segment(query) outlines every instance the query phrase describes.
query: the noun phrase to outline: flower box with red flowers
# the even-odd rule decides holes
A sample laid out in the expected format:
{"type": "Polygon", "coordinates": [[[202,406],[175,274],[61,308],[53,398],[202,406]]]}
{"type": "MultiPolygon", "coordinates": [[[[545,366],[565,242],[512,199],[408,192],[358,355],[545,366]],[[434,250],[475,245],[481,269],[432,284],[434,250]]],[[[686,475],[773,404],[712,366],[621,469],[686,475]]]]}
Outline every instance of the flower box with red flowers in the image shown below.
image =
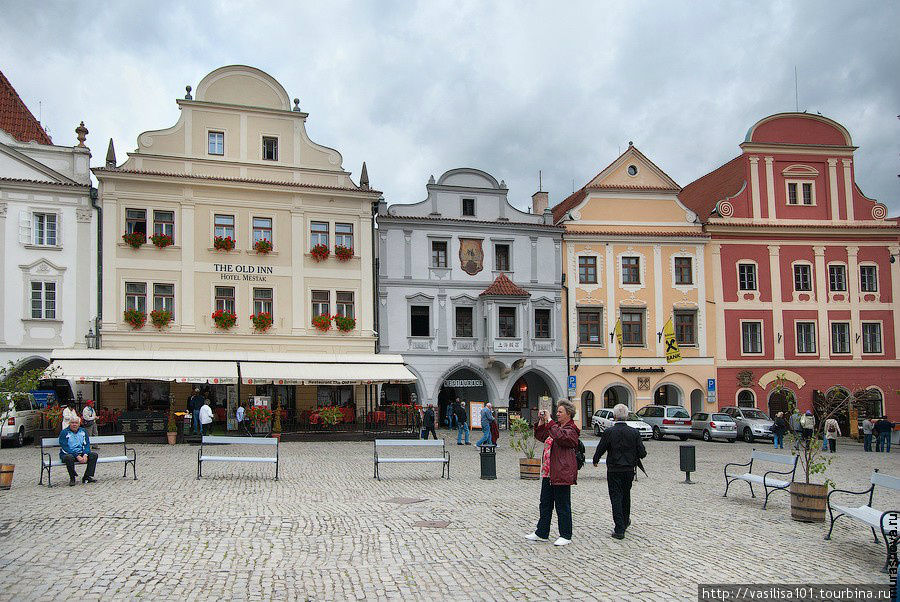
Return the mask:
{"type": "Polygon", "coordinates": [[[139,248],[141,246],[146,243],[147,239],[145,233],[140,231],[135,231],[133,232],[124,234],[122,238],[125,243],[135,249],[139,248]]]}
{"type": "Polygon", "coordinates": [[[150,312],[150,316],[151,322],[157,329],[161,329],[168,325],[173,319],[173,314],[168,310],[162,309],[164,310],[154,310],[150,312]]]}
{"type": "Polygon", "coordinates": [[[335,256],[341,261],[348,261],[354,256],[354,252],[352,247],[348,247],[343,245],[335,245],[335,256]]]}
{"type": "Polygon", "coordinates": [[[173,244],[173,237],[169,235],[165,234],[155,234],[150,237],[150,241],[158,248],[164,248],[173,244]]]}
{"type": "Polygon", "coordinates": [[[253,248],[258,254],[268,254],[273,250],[273,246],[271,242],[265,239],[260,239],[254,243],[253,248]]]}
{"type": "Polygon", "coordinates": [[[252,322],[255,330],[259,332],[265,332],[273,325],[273,319],[271,314],[267,312],[260,312],[249,316],[252,322]]]}
{"type": "Polygon", "coordinates": [[[268,408],[264,406],[253,406],[246,413],[248,420],[256,426],[261,426],[267,424],[272,418],[272,411],[268,408]]]}
{"type": "Polygon", "coordinates": [[[223,310],[220,309],[212,313],[212,318],[218,328],[225,330],[232,328],[237,323],[237,317],[235,313],[223,310]]]}
{"type": "Polygon", "coordinates": [[[331,327],[332,321],[332,317],[328,314],[320,314],[322,315],[315,316],[312,320],[312,325],[318,330],[322,332],[328,331],[331,327]]]}
{"type": "Polygon", "coordinates": [[[313,246],[310,253],[316,261],[321,261],[326,259],[329,257],[330,253],[328,246],[324,244],[318,244],[313,246]]]}
{"type": "Polygon", "coordinates": [[[219,236],[215,236],[213,243],[214,249],[218,251],[230,251],[234,249],[236,245],[235,241],[232,237],[228,236],[223,237],[219,236]]]}
{"type": "Polygon", "coordinates": [[[146,313],[135,309],[126,309],[123,315],[125,322],[132,326],[133,329],[138,329],[144,326],[147,317],[146,313]]]}
{"type": "Polygon", "coordinates": [[[338,330],[344,332],[348,332],[354,329],[356,323],[354,318],[337,315],[334,318],[334,322],[338,330]]]}

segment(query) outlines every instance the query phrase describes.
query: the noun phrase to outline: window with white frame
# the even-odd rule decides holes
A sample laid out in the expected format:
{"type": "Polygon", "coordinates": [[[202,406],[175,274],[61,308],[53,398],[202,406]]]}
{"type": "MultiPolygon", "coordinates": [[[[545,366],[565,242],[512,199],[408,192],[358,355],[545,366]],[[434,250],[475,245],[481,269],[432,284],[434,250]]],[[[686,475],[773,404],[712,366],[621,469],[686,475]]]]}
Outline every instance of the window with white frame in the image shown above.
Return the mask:
{"type": "Polygon", "coordinates": [[[155,311],[168,311],[174,319],[175,314],[174,301],[174,284],[168,283],[155,283],[153,286],[153,306],[155,311]]]}
{"type": "Polygon", "coordinates": [[[354,293],[351,291],[338,291],[336,294],[336,315],[343,316],[347,318],[355,318],[354,305],[354,293]]]}
{"type": "Polygon", "coordinates": [[[798,354],[812,354],[816,353],[816,326],[815,322],[796,322],[796,345],[798,354]]]}
{"type": "Polygon", "coordinates": [[[860,290],[863,292],[877,292],[878,290],[877,267],[873,265],[864,265],[860,267],[860,290]]]}
{"type": "Polygon", "coordinates": [[[130,234],[136,232],[147,233],[147,214],[145,209],[126,209],[126,233],[130,234]]]}
{"type": "Polygon", "coordinates": [[[584,284],[597,284],[597,258],[594,256],[578,256],[578,269],[579,283],[584,284]]]}
{"type": "Polygon", "coordinates": [[[170,237],[174,240],[174,211],[167,211],[153,210],[154,228],[154,235],[165,235],[170,237]]]}
{"type": "Polygon", "coordinates": [[[831,325],[831,348],[832,354],[850,354],[850,324],[845,322],[833,322],[831,325]]]}
{"type": "Polygon", "coordinates": [[[353,250],[353,228],[352,224],[344,223],[335,223],[335,246],[343,246],[353,250]]]}
{"type": "Polygon", "coordinates": [[[788,205],[803,205],[810,206],[815,204],[814,185],[812,182],[787,182],[788,205]]]}
{"type": "Polygon", "coordinates": [[[743,291],[753,291],[757,290],[757,280],[756,265],[749,263],[742,263],[738,265],[739,289],[743,291]]]}
{"type": "Polygon", "coordinates": [[[741,322],[742,350],[742,354],[760,354],[763,352],[762,347],[762,322],[741,322]]]}
{"type": "Polygon", "coordinates": [[[620,311],[622,330],[623,346],[643,346],[645,338],[645,330],[644,326],[645,322],[645,314],[644,310],[638,309],[629,309],[620,311]]]}
{"type": "Polygon", "coordinates": [[[447,260],[447,241],[432,241],[431,246],[432,256],[431,267],[438,268],[444,268],[448,267],[447,260]]]}
{"type": "Polygon", "coordinates": [[[326,290],[324,291],[321,290],[317,291],[315,290],[311,292],[312,316],[314,318],[321,315],[326,315],[330,313],[330,292],[326,290]]]}
{"type": "Polygon", "coordinates": [[[45,281],[31,281],[31,319],[56,319],[56,283],[45,281]]]}
{"type": "Polygon", "coordinates": [[[579,345],[589,345],[602,346],[604,341],[601,333],[602,313],[602,309],[598,308],[580,308],[577,310],[578,328],[578,339],[579,345]]]}
{"type": "Polygon", "coordinates": [[[318,245],[323,245],[328,248],[329,244],[329,222],[320,222],[314,221],[310,223],[310,248],[316,247],[318,245]]]}
{"type": "Polygon", "coordinates": [[[622,284],[640,284],[640,258],[633,256],[627,256],[621,258],[622,280],[622,284]]]}
{"type": "Polygon", "coordinates": [[[271,244],[273,240],[273,222],[272,218],[253,217],[252,222],[253,226],[252,241],[254,244],[261,240],[265,240],[271,244]]]}
{"type": "Polygon", "coordinates": [[[36,213],[33,214],[33,244],[43,246],[57,246],[57,215],[54,213],[36,213]]]}
{"type": "Polygon", "coordinates": [[[794,264],[794,290],[802,292],[812,290],[812,266],[808,264],[794,264]]]}
{"type": "Polygon", "coordinates": [[[208,154],[213,155],[224,155],[224,132],[218,131],[208,131],[208,154]]]}
{"type": "Polygon", "coordinates": [[[273,314],[273,288],[253,288],[253,314],[268,313],[271,317],[273,314]]]}
{"type": "Polygon", "coordinates": [[[879,354],[883,353],[882,340],[882,326],[880,322],[863,322],[862,327],[863,353],[872,354],[879,354]]]}
{"type": "Polygon", "coordinates": [[[147,308],[147,287],[146,283],[140,282],[134,283],[130,282],[126,282],[125,287],[125,306],[126,310],[135,310],[146,314],[147,308]]]}
{"type": "Polygon", "coordinates": [[[263,136],[262,141],[262,160],[278,161],[278,137],[263,136]]]}
{"type": "Polygon", "coordinates": [[[838,264],[829,265],[829,289],[833,292],[842,292],[847,290],[846,271],[846,266],[838,264]]]}
{"type": "Polygon", "coordinates": [[[689,285],[693,284],[692,267],[692,258],[688,257],[674,257],[675,285],[689,285]]]}
{"type": "Polygon", "coordinates": [[[222,238],[230,238],[235,241],[235,219],[234,215],[215,214],[214,219],[214,236],[222,238]]]}
{"type": "Polygon", "coordinates": [[[683,346],[695,346],[697,343],[697,312],[693,310],[679,310],[674,312],[674,318],[673,323],[677,344],[683,346]]]}
{"type": "Polygon", "coordinates": [[[234,287],[215,287],[215,307],[216,311],[220,310],[226,312],[235,313],[235,291],[234,287]]]}

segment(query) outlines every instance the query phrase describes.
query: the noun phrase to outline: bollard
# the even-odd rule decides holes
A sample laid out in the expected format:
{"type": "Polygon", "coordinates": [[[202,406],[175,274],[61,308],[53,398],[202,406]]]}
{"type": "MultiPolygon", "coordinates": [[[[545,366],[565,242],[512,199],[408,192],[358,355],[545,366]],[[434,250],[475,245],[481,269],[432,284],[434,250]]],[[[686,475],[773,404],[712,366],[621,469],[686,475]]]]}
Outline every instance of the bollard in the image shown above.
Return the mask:
{"type": "Polygon", "coordinates": [[[496,446],[492,445],[485,445],[480,447],[480,457],[481,479],[488,480],[492,480],[496,479],[496,446]]]}
{"type": "Polygon", "coordinates": [[[686,477],[682,484],[694,484],[695,482],[690,479],[690,472],[696,472],[696,460],[695,445],[682,445],[679,447],[680,453],[680,470],[686,473],[686,477]]]}

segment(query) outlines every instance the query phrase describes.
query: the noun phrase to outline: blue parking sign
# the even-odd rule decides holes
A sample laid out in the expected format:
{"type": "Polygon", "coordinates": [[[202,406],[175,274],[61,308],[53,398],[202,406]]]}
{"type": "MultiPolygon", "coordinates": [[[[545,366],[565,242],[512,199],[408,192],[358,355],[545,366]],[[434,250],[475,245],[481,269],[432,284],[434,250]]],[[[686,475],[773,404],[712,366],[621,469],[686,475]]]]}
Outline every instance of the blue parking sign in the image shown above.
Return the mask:
{"type": "Polygon", "coordinates": [[[717,379],[711,378],[707,380],[707,388],[708,392],[712,392],[716,391],[716,380],[717,379]]]}
{"type": "Polygon", "coordinates": [[[576,389],[576,377],[575,375],[571,375],[569,376],[568,377],[568,388],[573,390],[576,389]]]}

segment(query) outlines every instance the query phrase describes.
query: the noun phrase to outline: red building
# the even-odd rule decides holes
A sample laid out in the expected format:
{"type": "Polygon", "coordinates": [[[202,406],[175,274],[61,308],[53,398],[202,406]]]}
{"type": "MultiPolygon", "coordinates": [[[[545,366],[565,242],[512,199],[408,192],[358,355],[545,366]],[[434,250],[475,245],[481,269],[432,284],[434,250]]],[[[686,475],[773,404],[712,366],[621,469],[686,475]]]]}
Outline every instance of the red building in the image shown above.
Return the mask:
{"type": "Polygon", "coordinates": [[[716,319],[717,394],[719,406],[742,405],[774,412],[786,406],[786,399],[772,391],[779,376],[802,410],[810,409],[815,396],[837,386],[853,391],[869,390],[870,412],[883,412],[900,421],[900,326],[897,315],[900,308],[900,233],[897,219],[886,218],[886,206],[864,195],[855,181],[854,150],[850,134],[843,126],[822,116],[803,113],[782,113],[763,118],[749,129],[738,156],[685,187],[679,196],[683,203],[698,214],[711,238],[709,264],[716,319]]]}

